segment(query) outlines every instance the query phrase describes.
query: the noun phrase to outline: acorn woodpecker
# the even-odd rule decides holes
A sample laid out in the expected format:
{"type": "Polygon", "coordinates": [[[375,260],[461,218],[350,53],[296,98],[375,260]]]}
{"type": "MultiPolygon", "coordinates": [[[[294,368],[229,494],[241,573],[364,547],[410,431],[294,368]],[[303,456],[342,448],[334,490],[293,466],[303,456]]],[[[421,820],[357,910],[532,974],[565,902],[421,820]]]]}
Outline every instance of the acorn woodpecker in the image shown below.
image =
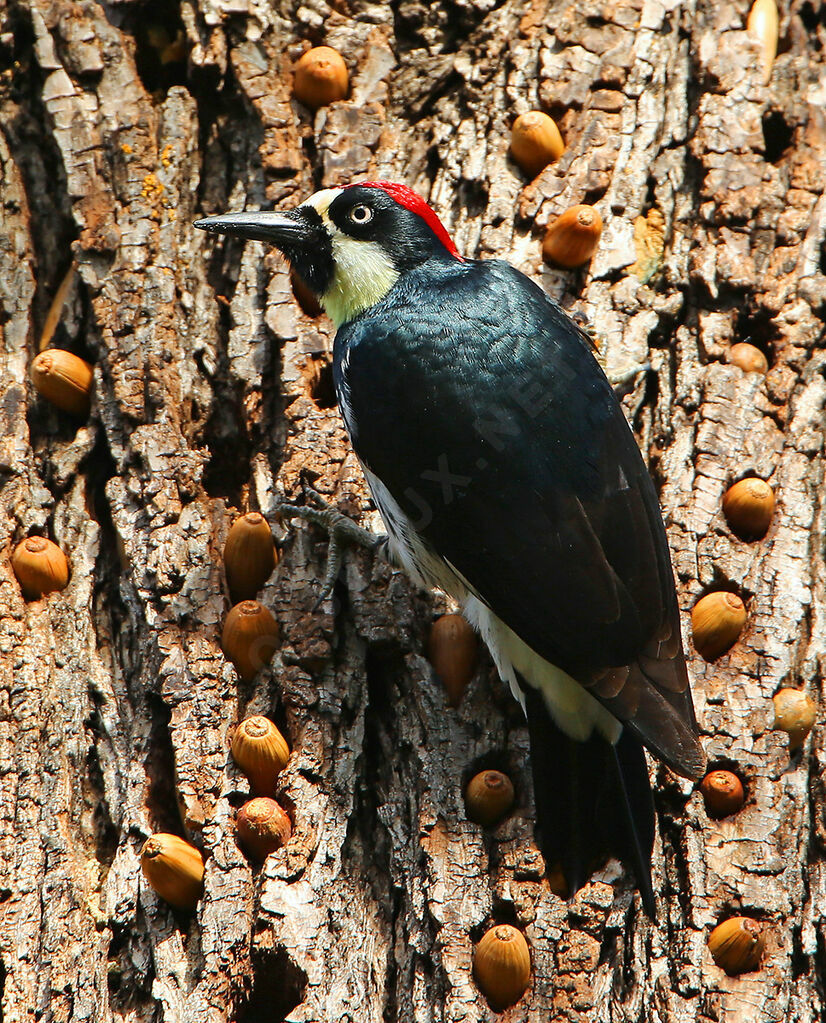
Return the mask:
{"type": "Polygon", "coordinates": [[[646,912],[655,915],[650,864],[654,833],[653,804],[643,746],[681,775],[698,779],[705,768],[687,676],[670,555],[654,487],[618,400],[592,352],[588,337],[539,286],[504,261],[463,259],[431,207],[405,185],[379,181],[322,190],[291,211],[236,213],[199,220],[195,227],[269,243],[279,248],[337,325],[333,369],[338,405],[387,532],[391,556],[417,581],[450,593],[479,633],[527,717],[540,845],[548,866],[561,865],[572,895],[606,853],[617,855],[634,867],[646,912]]]}

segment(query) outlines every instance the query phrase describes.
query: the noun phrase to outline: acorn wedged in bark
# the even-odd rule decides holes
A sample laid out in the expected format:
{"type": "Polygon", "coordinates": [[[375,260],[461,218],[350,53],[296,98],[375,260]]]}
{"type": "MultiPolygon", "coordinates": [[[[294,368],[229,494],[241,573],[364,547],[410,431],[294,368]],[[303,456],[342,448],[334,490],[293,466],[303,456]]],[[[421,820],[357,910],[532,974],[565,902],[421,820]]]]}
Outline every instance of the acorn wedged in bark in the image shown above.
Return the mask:
{"type": "Polygon", "coordinates": [[[762,936],[762,929],[757,921],[744,917],[732,917],[717,925],[710,934],[708,941],[709,950],[717,966],[731,976],[753,971],[759,968],[764,949],[764,940],[762,936]]]}
{"type": "Polygon", "coordinates": [[[775,716],[774,728],[786,732],[789,737],[789,748],[793,752],[802,745],[814,725],[816,717],[816,703],[802,690],[791,688],[785,688],[778,691],[773,698],[775,716]]]}
{"type": "Polygon", "coordinates": [[[549,164],[559,159],[564,152],[565,147],[557,125],[550,116],[540,111],[533,110],[518,116],[512,127],[510,151],[514,160],[529,177],[534,178],[549,164]]]}
{"type": "Polygon", "coordinates": [[[737,366],[747,373],[759,373],[765,375],[768,371],[768,362],[765,355],[755,346],[746,342],[738,342],[731,347],[728,354],[728,361],[732,364],[737,366]]]}
{"type": "Polygon", "coordinates": [[[174,906],[188,910],[194,909],[203,891],[204,865],[203,856],[197,848],[174,834],[158,833],[153,835],[145,842],[140,855],[142,871],[146,879],[159,896],[174,906]]]}
{"type": "Polygon", "coordinates": [[[29,600],[37,600],[49,593],[61,590],[69,583],[69,566],[65,555],[57,545],[43,537],[33,536],[25,539],[15,547],[11,561],[13,570],[20,584],[24,597],[29,600]]]}
{"type": "Polygon", "coordinates": [[[745,624],[747,616],[745,607],[741,599],[735,594],[725,591],[715,591],[704,596],[691,611],[693,639],[696,650],[707,660],[713,660],[725,653],[737,640],[745,624]]]}
{"type": "Polygon", "coordinates": [[[750,37],[760,45],[763,84],[767,84],[770,80],[774,61],[776,56],[779,37],[779,11],[775,0],[755,0],[750,10],[747,21],[747,31],[750,37]]]}
{"type": "Polygon", "coordinates": [[[222,633],[222,648],[224,653],[233,664],[242,680],[250,681],[258,671],[269,663],[278,647],[280,637],[278,625],[270,611],[256,600],[246,600],[234,606],[227,616],[222,633]]]}
{"type": "Polygon", "coordinates": [[[290,839],[292,828],[289,817],[274,799],[267,797],[257,797],[245,803],[238,812],[236,819],[236,834],[241,848],[253,859],[262,861],[271,853],[282,847],[290,839]]]}
{"type": "Polygon", "coordinates": [[[228,534],[223,551],[224,566],[231,598],[234,603],[254,598],[270,576],[277,563],[277,557],[271,530],[265,518],[258,512],[253,511],[240,516],[233,524],[228,534]]]}
{"type": "Polygon", "coordinates": [[[760,478],[749,477],[741,480],[731,486],[725,493],[722,503],[724,515],[733,533],[741,539],[748,541],[762,539],[767,532],[773,516],[775,507],[775,497],[771,486],[760,478]]]}
{"type": "Polygon", "coordinates": [[[447,692],[449,705],[455,707],[460,703],[464,692],[474,673],[478,652],[478,640],[474,630],[461,614],[446,614],[437,619],[431,626],[428,638],[427,651],[428,658],[436,674],[442,681],[447,692]]]}
{"type": "Polygon", "coordinates": [[[700,788],[708,816],[717,819],[721,819],[737,812],[743,807],[745,795],[742,783],[734,773],[724,769],[718,769],[708,773],[701,782],[700,788]]]}
{"type": "Polygon", "coordinates": [[[331,47],[319,46],[306,51],[296,64],[294,82],[294,94],[297,99],[309,107],[315,109],[346,97],[349,89],[349,75],[347,67],[341,55],[331,47]]]}
{"type": "Polygon", "coordinates": [[[580,204],[565,211],[549,225],[544,238],[542,248],[543,257],[546,262],[569,269],[578,267],[590,260],[597,248],[602,231],[602,219],[599,213],[593,206],[580,204]]]}
{"type": "Polygon", "coordinates": [[[238,725],[232,741],[231,751],[233,758],[249,780],[253,792],[258,795],[271,795],[274,790],[277,777],[286,765],[289,757],[289,748],[282,734],[273,722],[261,715],[255,715],[247,718],[238,725]]]}
{"type": "Polygon", "coordinates": [[[473,970],[477,983],[493,1009],[499,1012],[515,1004],[522,996],[530,984],[531,964],[529,948],[523,934],[515,927],[505,924],[499,924],[487,931],[477,946],[474,956],[473,970]]]}
{"type": "Polygon", "coordinates": [[[486,770],[476,774],[469,783],[465,792],[465,804],[468,818],[484,827],[491,827],[498,823],[513,807],[515,796],[513,784],[505,773],[495,770],[486,770]]]}
{"type": "Polygon", "coordinates": [[[31,365],[30,372],[31,379],[37,391],[45,398],[60,409],[78,417],[84,418],[89,415],[93,374],[93,368],[89,363],[70,352],[59,349],[47,349],[36,356],[31,365]]]}

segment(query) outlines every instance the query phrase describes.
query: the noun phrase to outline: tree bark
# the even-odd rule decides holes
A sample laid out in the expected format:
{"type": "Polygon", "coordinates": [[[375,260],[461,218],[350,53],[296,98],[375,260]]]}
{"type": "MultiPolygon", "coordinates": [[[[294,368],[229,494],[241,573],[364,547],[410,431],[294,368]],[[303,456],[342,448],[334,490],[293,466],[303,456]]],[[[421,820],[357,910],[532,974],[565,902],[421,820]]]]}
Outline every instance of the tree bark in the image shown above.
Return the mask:
{"type": "Polygon", "coordinates": [[[749,4],[627,0],[620,5],[534,1],[194,0],[172,3],[12,0],[0,13],[0,486],[0,801],[0,972],[3,1021],[473,1023],[497,1019],[472,979],[473,946],[493,921],[517,923],[532,948],[532,984],[507,1021],[818,1020],[824,1015],[826,868],[824,716],[798,754],[773,727],[772,693],[793,685],[821,701],[826,644],[822,509],[826,202],[826,10],[820,0],[795,0],[781,10],[779,54],[764,85],[757,46],[744,31],[749,4]],[[738,591],[749,609],[746,630],[730,652],[711,664],[690,651],[695,703],[710,763],[733,766],[747,784],[747,806],[730,819],[709,820],[697,789],[650,762],[659,813],[654,862],[659,921],[644,918],[631,878],[610,863],[570,903],[552,893],[535,840],[525,720],[485,658],[458,709],[450,709],[423,653],[431,617],[447,606],[362,550],[349,552],[333,598],[315,609],[327,542],[314,527],[282,528],[277,505],[304,499],[305,482],[367,526],[381,528],[333,403],[330,323],[301,313],[281,257],[259,245],[212,239],[190,227],[197,216],[272,203],[285,210],[317,189],[365,177],[403,180],[427,197],[466,255],[509,258],[570,310],[587,314],[610,373],[651,366],[634,376],[624,403],[660,491],[683,611],[713,588],[738,591]],[[285,640],[271,667],[245,685],[221,653],[219,632],[229,605],[220,552],[233,517],[252,508],[264,512],[281,542],[281,562],[260,598],[277,616],[285,640]],[[278,792],[296,822],[292,840],[257,869],[236,847],[232,820],[249,787],[227,752],[232,727],[247,713],[268,713],[284,730],[293,751],[278,792]],[[51,343],[95,363],[93,413],[82,424],[48,406],[26,381],[61,280],[69,285],[51,343]],[[205,894],[193,915],[171,910],[141,879],[138,851],[154,830],[184,834],[207,855],[205,894]],[[600,248],[585,271],[555,271],[541,265],[540,236],[552,216],[578,201],[596,203],[606,224],[600,248]],[[291,67],[308,43],[336,46],[351,69],[351,97],[312,114],[291,98],[291,67]],[[9,562],[13,545],[31,532],[51,536],[71,558],[69,587],[40,601],[24,601],[9,562]],[[507,156],[513,117],[538,106],[557,117],[567,148],[562,158],[530,183],[507,156]],[[748,544],[731,535],[720,508],[725,487],[747,474],[770,481],[779,503],[766,539],[748,544]],[[762,922],[767,950],[760,970],[727,978],[705,946],[712,926],[738,912],[762,922]],[[476,768],[504,767],[516,783],[517,810],[493,832],[466,820],[461,789],[476,768]],[[769,357],[769,373],[746,373],[726,360],[731,343],[749,339],[769,357]]]}

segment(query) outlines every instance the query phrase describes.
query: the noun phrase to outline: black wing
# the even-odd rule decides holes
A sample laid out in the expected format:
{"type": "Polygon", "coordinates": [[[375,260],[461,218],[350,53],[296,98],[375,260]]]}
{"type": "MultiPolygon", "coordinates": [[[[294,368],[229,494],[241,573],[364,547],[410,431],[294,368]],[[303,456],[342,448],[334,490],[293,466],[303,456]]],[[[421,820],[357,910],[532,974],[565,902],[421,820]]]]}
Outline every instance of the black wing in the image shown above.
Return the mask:
{"type": "Polygon", "coordinates": [[[679,616],[668,548],[654,487],[620,406],[579,329],[535,284],[504,262],[490,261],[446,265],[406,276],[379,306],[340,330],[336,342],[337,386],[349,405],[349,423],[358,457],[380,478],[420,533],[472,586],[497,615],[536,652],[574,677],[674,769],[695,777],[703,767],[681,642],[679,616]]]}

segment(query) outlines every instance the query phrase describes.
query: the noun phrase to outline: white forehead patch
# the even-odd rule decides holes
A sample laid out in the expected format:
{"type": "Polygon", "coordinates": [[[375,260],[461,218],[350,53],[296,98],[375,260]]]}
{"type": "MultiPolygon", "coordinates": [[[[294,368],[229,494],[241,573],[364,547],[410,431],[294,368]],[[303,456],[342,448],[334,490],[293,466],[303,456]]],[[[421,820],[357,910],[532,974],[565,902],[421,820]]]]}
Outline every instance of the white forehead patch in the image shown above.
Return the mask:
{"type": "Polygon", "coordinates": [[[343,189],[339,188],[332,188],[318,191],[308,198],[301,206],[306,207],[310,207],[316,211],[321,217],[324,223],[328,225],[330,222],[327,213],[329,207],[336,197],[342,193],[343,189]]]}
{"type": "Polygon", "coordinates": [[[345,190],[341,188],[323,189],[312,195],[301,205],[316,210],[331,237],[333,259],[335,266],[333,280],[327,291],[318,297],[328,315],[337,327],[379,302],[396,282],[399,274],[386,251],[378,242],[358,239],[345,234],[331,221],[328,211],[331,204],[345,190]]]}

